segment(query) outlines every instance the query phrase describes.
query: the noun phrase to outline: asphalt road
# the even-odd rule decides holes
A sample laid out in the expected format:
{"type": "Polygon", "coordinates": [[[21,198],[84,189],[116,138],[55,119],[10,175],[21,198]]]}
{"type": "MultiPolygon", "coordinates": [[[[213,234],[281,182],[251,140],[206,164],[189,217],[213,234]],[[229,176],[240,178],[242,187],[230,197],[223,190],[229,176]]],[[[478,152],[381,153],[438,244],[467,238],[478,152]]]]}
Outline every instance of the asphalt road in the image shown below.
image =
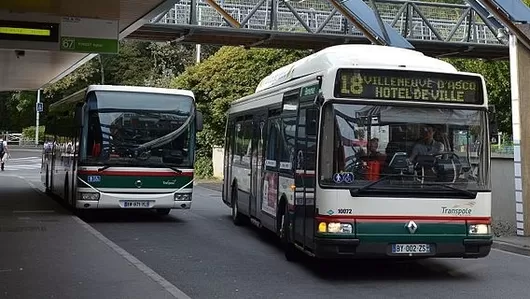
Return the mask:
{"type": "MultiPolygon", "coordinates": [[[[475,260],[448,259],[435,259],[413,262],[316,262],[308,259],[300,263],[288,263],[284,258],[278,242],[273,236],[252,227],[235,227],[230,220],[230,209],[222,204],[219,192],[208,189],[196,187],[192,209],[187,211],[174,210],[167,216],[160,217],[153,213],[139,212],[132,213],[112,212],[97,213],[83,219],[91,226],[192,298],[374,298],[528,298],[528,284],[530,280],[530,258],[493,249],[487,258],[475,260]]],[[[37,184],[38,170],[22,169],[9,174],[25,177],[37,184]]],[[[21,158],[33,156],[33,152],[19,153],[21,158]]]]}

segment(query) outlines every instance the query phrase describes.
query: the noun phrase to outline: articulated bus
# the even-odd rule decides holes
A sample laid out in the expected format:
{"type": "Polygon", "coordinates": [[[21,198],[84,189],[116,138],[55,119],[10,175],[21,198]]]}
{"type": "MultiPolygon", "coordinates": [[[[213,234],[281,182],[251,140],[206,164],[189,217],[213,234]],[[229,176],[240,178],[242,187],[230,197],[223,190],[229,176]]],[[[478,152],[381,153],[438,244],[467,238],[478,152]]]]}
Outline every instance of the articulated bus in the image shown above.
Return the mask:
{"type": "Polygon", "coordinates": [[[287,260],[297,259],[301,252],[317,258],[415,258],[438,257],[478,258],[488,256],[492,244],[489,129],[494,127],[493,114],[488,106],[484,78],[477,74],[459,72],[450,64],[412,50],[372,45],[341,45],[325,49],[275,71],[261,81],[255,93],[233,102],[228,111],[224,164],[223,202],[232,209],[233,222],[237,225],[248,222],[276,233],[282,239],[287,260]]]}
{"type": "Polygon", "coordinates": [[[78,212],[88,209],[154,209],[159,214],[164,215],[169,213],[171,209],[190,209],[192,201],[196,132],[202,129],[202,114],[196,110],[192,91],[144,87],[93,85],[49,106],[47,115],[46,140],[43,153],[41,176],[47,193],[56,195],[78,212]]]}

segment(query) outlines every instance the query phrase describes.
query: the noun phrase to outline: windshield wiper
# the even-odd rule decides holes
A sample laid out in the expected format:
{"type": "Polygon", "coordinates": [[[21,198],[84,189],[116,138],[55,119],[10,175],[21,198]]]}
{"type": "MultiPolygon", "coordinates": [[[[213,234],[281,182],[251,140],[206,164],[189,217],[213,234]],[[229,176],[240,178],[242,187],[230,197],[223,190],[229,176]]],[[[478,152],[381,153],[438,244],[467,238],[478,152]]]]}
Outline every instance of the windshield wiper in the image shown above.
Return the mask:
{"type": "Polygon", "coordinates": [[[98,169],[98,172],[100,172],[112,166],[108,164],[105,164],[104,166],[98,169]]]}
{"type": "Polygon", "coordinates": [[[169,166],[167,167],[173,170],[178,173],[182,173],[183,171],[180,169],[176,167],[172,166],[169,166]]]}
{"type": "Polygon", "coordinates": [[[476,193],[473,192],[468,190],[457,188],[447,184],[426,183],[423,183],[422,186],[438,186],[443,187],[456,191],[461,194],[467,196],[471,198],[475,198],[476,197],[476,193]]]}
{"type": "Polygon", "coordinates": [[[397,177],[401,177],[405,175],[400,174],[396,174],[394,175],[385,175],[385,176],[381,178],[362,187],[360,187],[356,189],[350,189],[350,192],[352,195],[360,193],[383,181],[389,180],[389,179],[397,177]]]}

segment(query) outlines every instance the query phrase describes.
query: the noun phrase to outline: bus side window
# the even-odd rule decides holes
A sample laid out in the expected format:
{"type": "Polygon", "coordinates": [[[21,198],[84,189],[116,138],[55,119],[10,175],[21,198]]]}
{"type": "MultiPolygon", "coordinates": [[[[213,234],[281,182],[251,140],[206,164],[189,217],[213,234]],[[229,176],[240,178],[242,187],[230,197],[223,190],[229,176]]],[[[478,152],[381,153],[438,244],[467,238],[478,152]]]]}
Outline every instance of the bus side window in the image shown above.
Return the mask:
{"type": "Polygon", "coordinates": [[[234,153],[235,157],[234,162],[246,167],[250,168],[250,149],[252,130],[252,122],[248,121],[244,122],[243,121],[236,123],[235,144],[235,148],[234,153]]]}
{"type": "Polygon", "coordinates": [[[265,160],[266,169],[271,170],[275,170],[277,169],[278,137],[279,130],[278,129],[279,125],[278,124],[279,118],[269,119],[268,140],[266,150],[266,162],[265,160]]]}
{"type": "Polygon", "coordinates": [[[280,160],[280,170],[285,172],[289,172],[293,170],[293,165],[295,161],[295,149],[296,119],[296,115],[291,117],[284,117],[282,123],[281,130],[282,128],[282,134],[280,134],[281,140],[281,146],[280,153],[281,151],[280,160]]]}

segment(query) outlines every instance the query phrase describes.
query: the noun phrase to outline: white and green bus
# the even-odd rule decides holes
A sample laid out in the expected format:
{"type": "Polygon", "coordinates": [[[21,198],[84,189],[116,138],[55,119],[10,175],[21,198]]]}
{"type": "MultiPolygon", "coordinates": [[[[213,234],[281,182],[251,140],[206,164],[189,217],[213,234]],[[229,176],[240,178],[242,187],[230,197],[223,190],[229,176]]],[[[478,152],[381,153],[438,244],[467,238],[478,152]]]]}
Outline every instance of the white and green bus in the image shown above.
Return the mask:
{"type": "Polygon", "coordinates": [[[171,209],[190,209],[192,201],[196,132],[202,129],[202,114],[196,110],[193,92],[185,90],[126,86],[93,85],[49,106],[47,113],[46,140],[43,153],[41,176],[47,193],[56,195],[76,210],[95,209],[152,209],[163,215],[169,213],[171,209]]]}
{"type": "Polygon", "coordinates": [[[341,45],[325,49],[275,71],[261,81],[255,93],[233,102],[228,112],[224,164],[223,202],[232,209],[233,222],[238,225],[247,221],[277,233],[284,243],[287,260],[295,259],[301,251],[313,257],[380,258],[410,258],[443,257],[478,258],[488,256],[492,244],[489,130],[491,126],[484,78],[477,74],[460,72],[448,63],[412,50],[372,45],[341,45]]]}

